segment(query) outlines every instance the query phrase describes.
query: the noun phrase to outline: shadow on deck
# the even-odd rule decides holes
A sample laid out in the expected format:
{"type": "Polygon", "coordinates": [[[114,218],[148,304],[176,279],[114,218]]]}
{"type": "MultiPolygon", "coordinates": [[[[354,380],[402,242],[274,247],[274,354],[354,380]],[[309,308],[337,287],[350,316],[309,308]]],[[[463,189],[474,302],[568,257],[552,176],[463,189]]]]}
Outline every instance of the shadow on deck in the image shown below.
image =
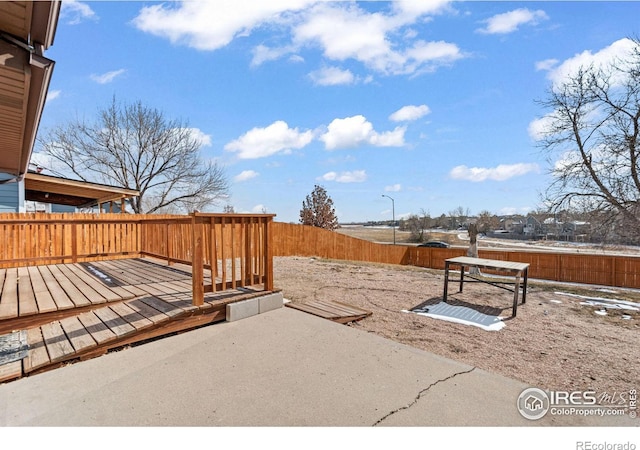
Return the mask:
{"type": "MultiPolygon", "coordinates": [[[[97,262],[0,269],[0,337],[9,336],[5,341],[0,340],[0,382],[6,381],[55,368],[69,362],[88,359],[104,354],[109,350],[227,319],[227,304],[270,295],[273,291],[264,291],[262,284],[205,294],[203,306],[194,306],[192,300],[191,266],[179,264],[168,266],[162,261],[151,259],[122,259],[97,262]]],[[[212,282],[208,270],[205,274],[205,282],[212,282]]]]}

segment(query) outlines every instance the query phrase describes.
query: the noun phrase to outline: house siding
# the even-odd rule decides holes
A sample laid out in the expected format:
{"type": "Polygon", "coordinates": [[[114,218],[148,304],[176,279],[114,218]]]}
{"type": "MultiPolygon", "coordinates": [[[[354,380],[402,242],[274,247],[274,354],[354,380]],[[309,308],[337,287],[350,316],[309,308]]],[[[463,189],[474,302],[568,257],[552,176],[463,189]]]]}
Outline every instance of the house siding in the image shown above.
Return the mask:
{"type": "MultiPolygon", "coordinates": [[[[20,184],[17,182],[7,182],[9,183],[0,184],[0,213],[5,212],[19,212],[19,192],[20,184]]],[[[13,176],[4,173],[0,173],[0,183],[6,180],[10,180],[13,176]]]]}
{"type": "Polygon", "coordinates": [[[74,206],[64,205],[55,204],[51,204],[51,212],[54,213],[74,213],[76,212],[76,208],[74,206]]]}

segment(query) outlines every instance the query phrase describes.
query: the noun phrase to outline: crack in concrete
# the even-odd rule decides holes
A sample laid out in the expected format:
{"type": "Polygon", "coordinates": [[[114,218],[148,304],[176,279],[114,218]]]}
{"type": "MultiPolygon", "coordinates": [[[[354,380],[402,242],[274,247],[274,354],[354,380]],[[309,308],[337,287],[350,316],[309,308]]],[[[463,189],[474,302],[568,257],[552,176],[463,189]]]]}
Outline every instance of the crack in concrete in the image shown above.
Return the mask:
{"type": "Polygon", "coordinates": [[[420,391],[413,400],[408,404],[391,411],[381,418],[375,422],[372,426],[376,426],[383,422],[389,417],[403,410],[408,409],[412,407],[419,401],[421,397],[433,387],[439,384],[450,380],[458,376],[470,373],[477,368],[473,367],[467,371],[459,372],[455,373],[443,379],[435,381],[425,388],[420,391]]]}

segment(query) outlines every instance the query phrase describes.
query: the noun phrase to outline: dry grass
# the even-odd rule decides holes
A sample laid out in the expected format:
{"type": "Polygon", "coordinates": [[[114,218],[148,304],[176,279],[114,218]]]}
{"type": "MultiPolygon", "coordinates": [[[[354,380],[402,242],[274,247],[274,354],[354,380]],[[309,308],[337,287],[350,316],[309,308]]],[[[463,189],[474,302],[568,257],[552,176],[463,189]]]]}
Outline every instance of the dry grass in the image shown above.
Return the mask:
{"type": "Polygon", "coordinates": [[[638,312],[623,311],[632,318],[625,321],[621,312],[611,311],[606,317],[594,314],[597,308],[580,305],[580,299],[563,293],[603,297],[607,296],[638,302],[640,298],[638,291],[608,289],[603,292],[592,286],[563,285],[531,281],[526,304],[518,306],[518,317],[511,319],[511,293],[480,283],[466,285],[462,295],[450,284],[450,297],[459,302],[491,309],[505,319],[506,326],[502,330],[490,332],[476,327],[447,322],[404,312],[426,302],[437,302],[441,299],[444,279],[441,271],[402,266],[331,261],[308,258],[285,257],[274,259],[276,286],[282,289],[286,298],[301,303],[313,299],[342,301],[372,311],[373,315],[350,326],[424,350],[546,389],[595,390],[602,393],[625,392],[640,385],[640,348],[638,344],[640,317],[638,312]]]}
{"type": "MultiPolygon", "coordinates": [[[[342,227],[336,230],[339,233],[352,237],[380,243],[389,243],[393,242],[393,228],[384,228],[357,226],[348,227],[342,227]]],[[[458,233],[451,233],[430,231],[425,234],[423,241],[441,241],[449,243],[451,245],[469,245],[468,240],[462,240],[458,239],[458,233]]],[[[396,229],[396,243],[410,244],[410,232],[402,231],[396,229]]]]}

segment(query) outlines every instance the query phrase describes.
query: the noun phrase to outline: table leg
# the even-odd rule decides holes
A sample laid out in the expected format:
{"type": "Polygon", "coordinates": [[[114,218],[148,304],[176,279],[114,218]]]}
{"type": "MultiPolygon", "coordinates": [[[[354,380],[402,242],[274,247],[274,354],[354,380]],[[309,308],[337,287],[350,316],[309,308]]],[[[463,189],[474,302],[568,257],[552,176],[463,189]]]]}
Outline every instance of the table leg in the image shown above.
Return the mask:
{"type": "Polygon", "coordinates": [[[448,291],[449,271],[449,262],[445,262],[445,274],[443,298],[443,300],[446,304],[448,291]]]}
{"type": "Polygon", "coordinates": [[[516,275],[514,290],[514,296],[513,303],[512,316],[515,317],[517,312],[518,297],[519,291],[520,279],[520,275],[519,271],[516,275]]]}
{"type": "Polygon", "coordinates": [[[526,303],[526,298],[528,279],[528,269],[527,267],[524,271],[523,293],[523,299],[522,304],[526,303]]]}
{"type": "Polygon", "coordinates": [[[462,292],[463,290],[463,283],[465,267],[461,265],[460,268],[460,279],[459,292],[462,292]]]}

